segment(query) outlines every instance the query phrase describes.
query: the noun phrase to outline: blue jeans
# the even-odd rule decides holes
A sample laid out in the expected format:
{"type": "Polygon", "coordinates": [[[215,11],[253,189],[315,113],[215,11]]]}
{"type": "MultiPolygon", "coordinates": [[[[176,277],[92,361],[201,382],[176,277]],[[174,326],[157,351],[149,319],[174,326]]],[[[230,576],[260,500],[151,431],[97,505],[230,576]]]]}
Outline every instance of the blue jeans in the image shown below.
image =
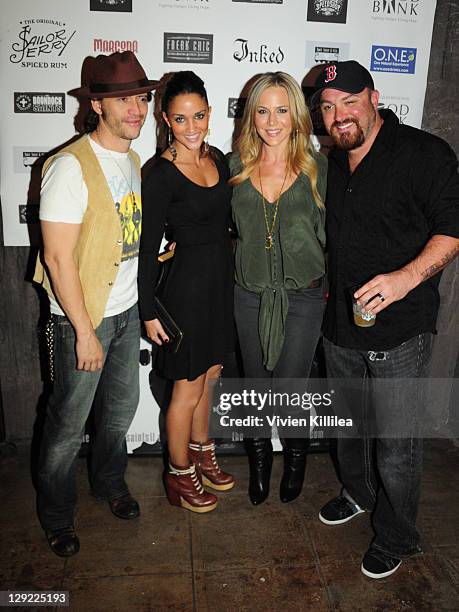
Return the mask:
{"type": "Polygon", "coordinates": [[[376,534],[372,546],[398,558],[406,558],[418,552],[419,535],[415,527],[421,487],[423,442],[419,432],[423,409],[422,405],[412,401],[412,386],[407,385],[405,393],[403,385],[396,385],[391,393],[386,384],[383,392],[375,379],[412,379],[426,377],[432,346],[432,334],[426,333],[415,337],[388,351],[367,351],[344,348],[336,345],[324,338],[324,347],[328,378],[362,379],[362,402],[353,406],[350,416],[360,422],[371,421],[372,432],[365,431],[361,438],[339,438],[337,447],[340,478],[346,493],[362,508],[373,511],[373,526],[376,534]],[[380,436],[386,431],[396,431],[402,421],[404,429],[403,437],[397,438],[380,436]]]}
{"type": "Polygon", "coordinates": [[[75,508],[77,497],[75,475],[76,461],[81,444],[87,419],[94,402],[94,421],[96,433],[91,443],[90,482],[93,493],[100,498],[112,500],[122,496],[128,492],[124,477],[127,464],[126,434],[135,414],[139,399],[139,372],[140,325],[137,304],[123,313],[103,319],[95,332],[104,350],[104,363],[101,370],[94,372],[76,370],[75,337],[73,328],[66,317],[54,315],[54,366],[55,378],[52,393],[48,401],[42,441],[38,474],[38,513],[43,529],[58,529],[73,526],[75,508]]]}

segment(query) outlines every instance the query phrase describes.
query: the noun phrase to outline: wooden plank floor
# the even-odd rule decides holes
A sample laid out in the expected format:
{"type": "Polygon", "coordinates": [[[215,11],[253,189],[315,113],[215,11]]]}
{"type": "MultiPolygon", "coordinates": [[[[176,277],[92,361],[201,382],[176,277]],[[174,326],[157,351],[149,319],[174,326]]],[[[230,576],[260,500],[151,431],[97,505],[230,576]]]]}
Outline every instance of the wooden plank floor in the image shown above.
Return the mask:
{"type": "Polygon", "coordinates": [[[282,504],[277,497],[283,457],[276,454],[270,498],[262,505],[254,508],[247,499],[247,469],[245,456],[221,457],[222,466],[237,476],[237,487],[231,492],[219,495],[219,508],[207,515],[197,515],[168,505],[161,483],[161,458],[140,457],[130,458],[127,477],[132,491],[141,504],[141,517],[134,521],[122,521],[111,515],[107,505],[96,501],[88,493],[85,459],[78,461],[79,496],[77,528],[81,543],[81,553],[67,560],[56,557],[49,549],[35,515],[35,496],[30,477],[29,449],[22,447],[15,456],[0,458],[1,501],[0,528],[1,539],[0,576],[1,589],[54,590],[62,589],[70,591],[70,611],[171,611],[224,612],[289,611],[438,612],[459,610],[459,448],[450,441],[431,440],[426,442],[424,481],[418,525],[423,537],[424,555],[405,562],[394,576],[377,582],[367,578],[360,573],[361,558],[372,536],[370,517],[363,514],[347,525],[328,527],[318,522],[317,513],[323,503],[338,492],[338,483],[328,454],[311,455],[308,459],[306,486],[300,498],[291,504],[282,504]]]}

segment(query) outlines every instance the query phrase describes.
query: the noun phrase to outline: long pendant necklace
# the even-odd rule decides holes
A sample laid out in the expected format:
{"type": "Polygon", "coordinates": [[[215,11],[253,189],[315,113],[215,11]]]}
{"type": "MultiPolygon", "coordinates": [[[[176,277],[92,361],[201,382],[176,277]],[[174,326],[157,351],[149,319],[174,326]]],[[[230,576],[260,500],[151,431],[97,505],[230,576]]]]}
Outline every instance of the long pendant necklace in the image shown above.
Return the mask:
{"type": "Polygon", "coordinates": [[[274,241],[273,234],[276,221],[278,213],[279,203],[288,173],[288,168],[287,168],[279,193],[277,200],[274,204],[273,220],[270,228],[269,224],[267,212],[267,207],[263,191],[261,176],[260,165],[258,168],[259,179],[261,191],[266,232],[265,243],[265,249],[269,250],[273,247],[274,241]]]}

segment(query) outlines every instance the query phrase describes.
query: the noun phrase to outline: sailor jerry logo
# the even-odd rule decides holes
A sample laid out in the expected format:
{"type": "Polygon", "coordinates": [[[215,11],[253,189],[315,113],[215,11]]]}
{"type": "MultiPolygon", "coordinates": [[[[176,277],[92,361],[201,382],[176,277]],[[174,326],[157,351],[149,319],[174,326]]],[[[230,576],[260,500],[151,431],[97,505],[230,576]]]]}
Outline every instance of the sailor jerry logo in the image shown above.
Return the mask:
{"type": "Polygon", "coordinates": [[[326,67],[326,76],[325,83],[329,83],[331,81],[335,80],[335,79],[337,75],[336,71],[336,67],[335,65],[331,65],[326,67]]]}

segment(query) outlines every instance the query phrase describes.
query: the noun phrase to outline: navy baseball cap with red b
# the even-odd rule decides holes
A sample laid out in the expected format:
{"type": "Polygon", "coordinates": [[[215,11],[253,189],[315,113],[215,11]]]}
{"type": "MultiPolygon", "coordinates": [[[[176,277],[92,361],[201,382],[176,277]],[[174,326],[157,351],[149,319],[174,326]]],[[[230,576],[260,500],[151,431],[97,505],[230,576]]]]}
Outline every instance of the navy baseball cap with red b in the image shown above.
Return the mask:
{"type": "Polygon", "coordinates": [[[326,65],[318,75],[314,84],[314,92],[311,97],[311,104],[318,104],[320,101],[320,95],[323,90],[327,88],[335,89],[353,94],[359,93],[367,87],[374,90],[374,84],[373,79],[369,71],[355,60],[348,60],[350,61],[337,62],[326,65]]]}

